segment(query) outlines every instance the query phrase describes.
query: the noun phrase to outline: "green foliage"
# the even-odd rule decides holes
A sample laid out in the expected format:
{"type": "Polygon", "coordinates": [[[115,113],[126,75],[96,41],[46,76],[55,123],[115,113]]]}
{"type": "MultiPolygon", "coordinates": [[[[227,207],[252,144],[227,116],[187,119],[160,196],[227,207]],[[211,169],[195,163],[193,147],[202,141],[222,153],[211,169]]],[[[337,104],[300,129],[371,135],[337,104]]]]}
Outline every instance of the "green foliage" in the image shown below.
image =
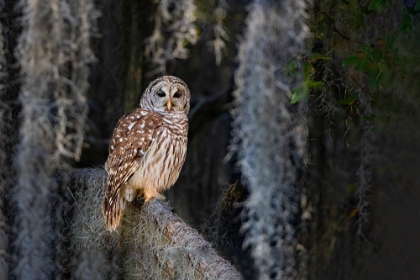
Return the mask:
{"type": "MultiPolygon", "coordinates": [[[[323,48],[321,53],[311,53],[303,65],[305,70],[303,81],[292,90],[291,103],[306,101],[312,96],[319,99],[319,94],[310,94],[315,90],[322,90],[321,94],[332,94],[326,87],[332,85],[341,89],[338,95],[328,97],[328,106],[332,107],[350,109],[345,111],[351,119],[362,122],[379,122],[383,124],[389,121],[390,116],[385,117],[363,112],[361,108],[361,96],[369,96],[368,106],[374,110],[389,110],[394,113],[402,106],[401,101],[390,101],[389,90],[399,85],[413,83],[412,87],[419,84],[419,80],[412,71],[415,58],[410,51],[405,50],[405,43],[408,38],[415,37],[415,23],[413,15],[420,11],[420,1],[411,7],[388,0],[373,0],[362,3],[356,0],[349,0],[332,10],[324,8],[325,4],[320,4],[318,13],[312,25],[313,39],[309,48],[317,48],[320,44],[323,48]],[[325,76],[321,78],[323,69],[331,67],[331,63],[317,63],[318,59],[327,62],[340,63],[345,75],[335,73],[336,80],[325,80],[325,76]],[[376,29],[371,29],[374,24],[378,25],[376,29]],[[382,19],[389,18],[389,22],[382,19]]],[[[294,61],[288,64],[288,73],[293,73],[290,69],[296,68],[296,62],[294,61]]]]}
{"type": "Polygon", "coordinates": [[[353,93],[349,96],[346,98],[338,100],[339,103],[345,105],[353,105],[358,99],[359,94],[360,93],[356,92],[354,93],[353,93]]]}
{"type": "MultiPolygon", "coordinates": [[[[308,56],[308,60],[304,62],[303,67],[303,72],[304,76],[302,81],[296,86],[292,89],[291,104],[294,104],[298,102],[305,102],[308,100],[309,96],[311,90],[318,90],[323,88],[325,84],[321,81],[312,80],[312,76],[315,70],[312,64],[319,60],[331,60],[330,56],[326,56],[318,53],[312,53],[308,56]]],[[[292,77],[295,77],[296,73],[298,69],[298,62],[296,59],[292,59],[286,67],[287,74],[292,77]]]]}
{"type": "Polygon", "coordinates": [[[310,53],[308,57],[309,59],[314,61],[317,60],[331,60],[331,57],[324,55],[323,55],[319,53],[310,53]]]}

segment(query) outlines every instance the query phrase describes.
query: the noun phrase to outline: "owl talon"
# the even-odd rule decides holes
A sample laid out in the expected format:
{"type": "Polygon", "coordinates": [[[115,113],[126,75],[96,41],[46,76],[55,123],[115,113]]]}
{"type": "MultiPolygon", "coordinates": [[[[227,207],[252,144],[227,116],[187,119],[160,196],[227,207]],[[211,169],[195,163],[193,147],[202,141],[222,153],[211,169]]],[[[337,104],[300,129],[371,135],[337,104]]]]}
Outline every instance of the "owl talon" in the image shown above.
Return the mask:
{"type": "Polygon", "coordinates": [[[145,203],[147,203],[152,199],[154,198],[161,201],[167,201],[167,198],[163,195],[159,193],[156,193],[152,194],[146,194],[144,195],[145,203]]]}
{"type": "Polygon", "coordinates": [[[168,201],[168,200],[165,196],[161,194],[157,194],[157,196],[155,198],[162,201],[168,201]]]}

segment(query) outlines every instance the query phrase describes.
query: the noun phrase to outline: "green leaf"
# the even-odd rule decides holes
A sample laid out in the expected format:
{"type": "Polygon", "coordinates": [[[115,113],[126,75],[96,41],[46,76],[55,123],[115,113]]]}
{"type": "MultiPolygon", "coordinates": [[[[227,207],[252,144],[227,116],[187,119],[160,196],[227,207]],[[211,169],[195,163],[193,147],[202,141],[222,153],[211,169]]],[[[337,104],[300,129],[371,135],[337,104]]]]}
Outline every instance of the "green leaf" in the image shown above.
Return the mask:
{"type": "Polygon", "coordinates": [[[304,66],[303,72],[304,70],[304,75],[305,79],[309,79],[309,78],[312,74],[314,72],[314,68],[310,63],[306,62],[303,66],[304,66]]]}
{"type": "Polygon", "coordinates": [[[331,57],[323,55],[319,53],[311,53],[310,55],[309,53],[309,58],[313,60],[331,60],[331,57]]]}
{"type": "Polygon", "coordinates": [[[290,103],[293,104],[303,101],[307,101],[309,97],[309,89],[306,85],[305,82],[302,82],[294,88],[292,90],[292,94],[290,103]]]}
{"type": "Polygon", "coordinates": [[[311,89],[322,89],[324,87],[324,83],[320,81],[317,81],[309,80],[305,83],[307,83],[307,87],[311,89]]]}
{"type": "Polygon", "coordinates": [[[292,94],[290,103],[293,104],[294,104],[300,101],[300,99],[299,95],[295,92],[292,93],[294,94],[292,94]]]}
{"type": "Polygon", "coordinates": [[[349,57],[343,60],[342,65],[343,66],[345,66],[353,64],[357,64],[362,60],[357,56],[349,56],[349,57]]]}
{"type": "Polygon", "coordinates": [[[340,99],[338,102],[341,104],[346,105],[354,105],[352,104],[356,101],[355,100],[348,98],[344,99],[340,99]]]}
{"type": "Polygon", "coordinates": [[[298,63],[296,59],[292,59],[288,64],[287,62],[286,68],[286,72],[288,76],[293,76],[297,73],[298,69],[298,63]]]}
{"type": "Polygon", "coordinates": [[[358,98],[358,93],[356,93],[358,92],[354,93],[347,97],[348,98],[338,100],[339,103],[345,105],[353,105],[354,103],[358,98]]]}
{"type": "Polygon", "coordinates": [[[414,8],[414,11],[418,12],[416,11],[420,11],[420,3],[418,0],[414,8]]]}

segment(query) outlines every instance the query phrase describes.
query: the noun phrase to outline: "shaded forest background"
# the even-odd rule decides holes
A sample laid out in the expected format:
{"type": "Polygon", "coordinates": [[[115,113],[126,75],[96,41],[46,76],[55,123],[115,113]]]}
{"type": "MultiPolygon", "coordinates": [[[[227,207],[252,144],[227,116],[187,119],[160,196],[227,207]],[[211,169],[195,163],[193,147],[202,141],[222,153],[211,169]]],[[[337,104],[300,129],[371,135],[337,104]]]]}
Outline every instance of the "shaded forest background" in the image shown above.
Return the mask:
{"type": "Polygon", "coordinates": [[[370,0],[275,1],[173,0],[143,1],[44,0],[32,1],[0,0],[0,279],[114,279],[205,278],[197,267],[178,266],[186,272],[172,276],[169,263],[159,267],[150,252],[163,244],[158,237],[147,247],[155,233],[143,216],[136,218],[135,212],[128,212],[123,230],[114,236],[103,229],[101,217],[101,169],[106,160],[109,139],[119,118],[137,107],[142,93],[150,81],[163,74],[177,75],[187,83],[192,93],[187,160],[176,185],[166,193],[171,205],[183,220],[202,234],[224,258],[233,264],[246,279],[416,279],[420,269],[418,265],[420,226],[419,136],[420,42],[419,25],[420,3],[416,1],[370,0]],[[138,227],[140,234],[134,236],[130,229],[138,227]],[[68,179],[65,174],[76,174],[76,179],[68,179]]]}

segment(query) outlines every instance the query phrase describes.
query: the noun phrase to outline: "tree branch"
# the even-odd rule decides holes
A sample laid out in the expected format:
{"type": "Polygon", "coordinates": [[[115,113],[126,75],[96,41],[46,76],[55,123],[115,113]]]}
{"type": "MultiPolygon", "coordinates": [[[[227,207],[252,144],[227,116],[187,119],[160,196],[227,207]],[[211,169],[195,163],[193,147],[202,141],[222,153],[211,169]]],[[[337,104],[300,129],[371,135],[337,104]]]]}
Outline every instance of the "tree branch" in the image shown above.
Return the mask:
{"type": "MultiPolygon", "coordinates": [[[[76,187],[71,191],[74,198],[74,217],[71,225],[72,231],[73,248],[77,248],[82,251],[95,249],[102,252],[103,256],[115,256],[116,252],[121,255],[117,263],[121,271],[113,273],[124,275],[124,279],[137,277],[158,279],[242,279],[241,274],[226,260],[219,256],[207,241],[194,229],[190,227],[170,208],[169,203],[153,199],[147,205],[137,201],[125,209],[123,220],[117,232],[110,232],[105,229],[105,221],[101,213],[103,197],[102,189],[106,171],[99,169],[84,169],[73,172],[65,181],[70,177],[71,185],[76,187]]],[[[77,260],[78,268],[72,269],[80,272],[80,266],[84,269],[85,265],[79,265],[84,260],[77,260]]]]}
{"type": "Polygon", "coordinates": [[[138,205],[139,214],[146,217],[147,221],[154,223],[157,229],[167,237],[172,248],[170,254],[174,255],[187,257],[190,264],[198,269],[199,273],[207,279],[243,279],[238,272],[229,262],[220,257],[207,241],[194,229],[190,227],[175,213],[170,208],[169,203],[153,200],[142,208],[138,205]]]}

